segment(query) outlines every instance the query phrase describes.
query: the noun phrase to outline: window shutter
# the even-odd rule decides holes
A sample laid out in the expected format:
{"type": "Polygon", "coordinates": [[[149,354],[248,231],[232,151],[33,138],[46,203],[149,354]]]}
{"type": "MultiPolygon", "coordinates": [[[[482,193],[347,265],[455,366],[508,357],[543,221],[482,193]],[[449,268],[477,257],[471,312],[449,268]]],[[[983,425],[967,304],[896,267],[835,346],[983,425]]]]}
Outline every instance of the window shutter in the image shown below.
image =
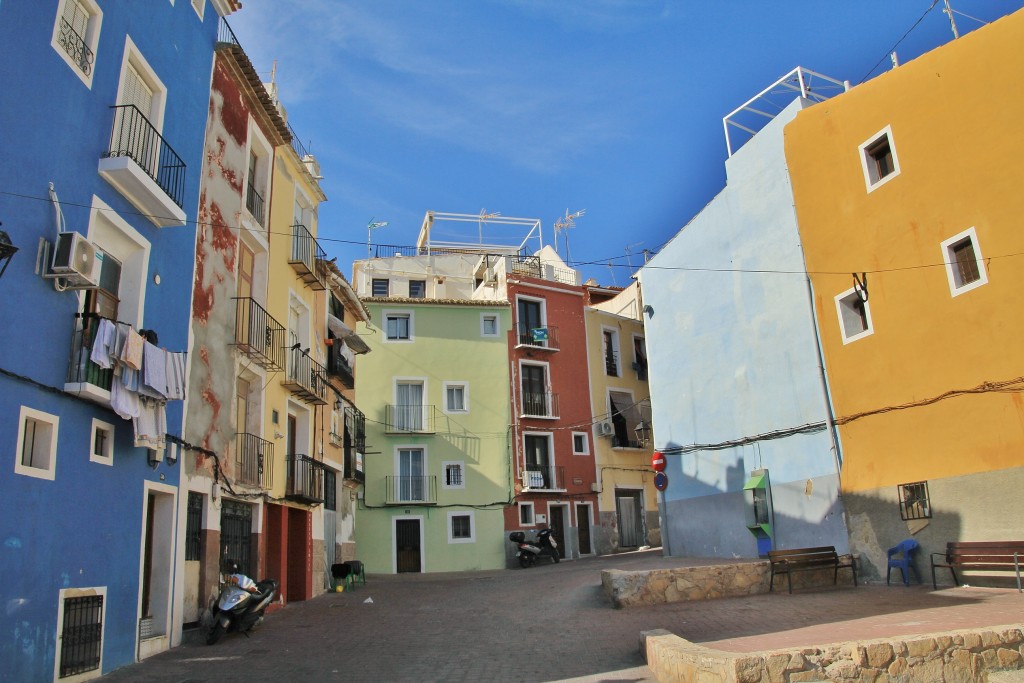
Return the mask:
{"type": "Polygon", "coordinates": [[[129,62],[127,66],[121,104],[129,105],[135,105],[142,114],[148,119],[152,119],[152,113],[154,95],[153,91],[147,84],[135,68],[129,62]]]}
{"type": "Polygon", "coordinates": [[[77,0],[68,0],[65,5],[63,14],[63,18],[72,28],[82,40],[86,40],[86,32],[90,15],[89,11],[77,0]]]}

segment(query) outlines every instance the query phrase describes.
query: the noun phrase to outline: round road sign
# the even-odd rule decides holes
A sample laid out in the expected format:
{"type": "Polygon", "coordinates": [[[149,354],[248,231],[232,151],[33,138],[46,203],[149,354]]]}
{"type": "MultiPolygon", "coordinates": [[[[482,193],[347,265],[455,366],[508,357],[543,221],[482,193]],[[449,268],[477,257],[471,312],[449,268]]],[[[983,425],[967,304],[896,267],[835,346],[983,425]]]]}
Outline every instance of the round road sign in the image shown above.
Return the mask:
{"type": "Polygon", "coordinates": [[[666,490],[668,483],[668,479],[667,475],[663,472],[656,472],[654,479],[654,483],[657,490],[662,491],[666,490]]]}
{"type": "Polygon", "coordinates": [[[654,451],[652,458],[652,467],[656,472],[660,472],[664,470],[666,466],[666,460],[663,454],[658,451],[654,451]]]}

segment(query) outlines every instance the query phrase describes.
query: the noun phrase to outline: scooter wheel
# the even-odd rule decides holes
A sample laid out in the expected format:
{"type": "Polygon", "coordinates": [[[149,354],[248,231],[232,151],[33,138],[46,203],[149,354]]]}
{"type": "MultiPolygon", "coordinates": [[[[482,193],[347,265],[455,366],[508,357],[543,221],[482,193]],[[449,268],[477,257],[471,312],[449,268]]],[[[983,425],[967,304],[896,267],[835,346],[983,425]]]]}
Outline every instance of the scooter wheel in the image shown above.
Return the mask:
{"type": "Polygon", "coordinates": [[[558,563],[560,562],[560,558],[558,552],[556,551],[552,554],[553,562],[557,564],[558,563]]]}
{"type": "Polygon", "coordinates": [[[207,645],[212,645],[218,642],[224,633],[225,630],[219,619],[214,624],[211,628],[206,640],[207,645]]]}
{"type": "Polygon", "coordinates": [[[532,554],[524,553],[519,556],[520,567],[524,568],[528,568],[533,565],[533,558],[532,554]]]}

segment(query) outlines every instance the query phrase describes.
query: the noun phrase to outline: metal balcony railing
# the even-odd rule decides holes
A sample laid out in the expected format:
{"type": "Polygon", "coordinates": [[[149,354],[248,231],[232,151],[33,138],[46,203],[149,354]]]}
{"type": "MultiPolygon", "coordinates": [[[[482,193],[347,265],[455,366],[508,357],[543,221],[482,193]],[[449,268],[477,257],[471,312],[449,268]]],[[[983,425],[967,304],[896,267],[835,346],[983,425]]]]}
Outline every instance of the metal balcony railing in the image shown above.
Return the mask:
{"type": "Polygon", "coordinates": [[[100,320],[99,316],[91,315],[85,317],[77,318],[75,327],[72,336],[69,359],[67,380],[68,384],[91,384],[107,391],[111,389],[113,377],[113,369],[104,369],[94,363],[90,359],[91,349],[93,345],[95,331],[100,320]]]}
{"type": "Polygon", "coordinates": [[[357,464],[359,456],[355,448],[347,447],[344,454],[344,471],[343,475],[345,479],[353,480],[359,482],[365,482],[365,475],[363,469],[357,468],[357,464]]]}
{"type": "Polygon", "coordinates": [[[183,198],[186,166],[182,159],[169,145],[141,111],[133,105],[113,105],[114,117],[109,148],[103,156],[107,158],[120,157],[128,157],[134,160],[180,208],[183,208],[183,198]]]}
{"type": "Polygon", "coordinates": [[[435,405],[408,405],[402,404],[400,405],[386,405],[385,430],[389,433],[408,433],[431,434],[435,433],[435,405]]]}
{"type": "Polygon", "coordinates": [[[279,371],[283,370],[285,365],[285,328],[275,319],[254,299],[247,297],[235,297],[236,308],[235,345],[258,365],[268,370],[279,371]]]}
{"type": "Polygon", "coordinates": [[[522,478],[524,489],[535,490],[553,490],[564,489],[564,467],[540,464],[528,463],[523,472],[523,478],[522,478]]]}
{"type": "Polygon", "coordinates": [[[327,285],[319,262],[326,260],[326,253],[306,227],[300,224],[295,224],[292,229],[293,236],[291,253],[289,262],[305,284],[316,290],[326,290],[327,285]]]}
{"type": "Polygon", "coordinates": [[[346,428],[349,429],[353,447],[360,452],[365,452],[366,448],[365,415],[359,410],[352,406],[345,407],[346,417],[346,428]]]}
{"type": "Polygon", "coordinates": [[[309,155],[309,154],[290,124],[287,124],[288,129],[291,134],[291,146],[301,162],[309,155]]]}
{"type": "Polygon", "coordinates": [[[344,387],[350,389],[354,389],[354,374],[353,370],[346,359],[340,351],[343,341],[335,339],[333,346],[328,347],[327,370],[330,375],[339,379],[344,387]]]}
{"type": "Polygon", "coordinates": [[[86,77],[91,74],[94,61],[94,54],[85,41],[65,19],[61,17],[61,26],[58,38],[58,42],[86,77]]]}
{"type": "Polygon", "coordinates": [[[550,392],[524,392],[522,397],[523,403],[523,417],[532,417],[555,418],[559,417],[558,402],[558,395],[550,392]]]}
{"type": "Polygon", "coordinates": [[[621,437],[615,434],[612,439],[612,448],[619,448],[643,449],[647,446],[644,442],[638,439],[632,438],[621,437]]]}
{"type": "Polygon", "coordinates": [[[406,504],[410,503],[433,504],[437,502],[436,476],[385,476],[385,483],[386,488],[385,499],[386,504],[406,504]]]}
{"type": "Polygon", "coordinates": [[[256,435],[247,433],[236,433],[236,475],[240,483],[268,490],[272,488],[273,482],[273,463],[274,443],[266,440],[256,435]]]}
{"type": "Polygon", "coordinates": [[[259,224],[260,226],[264,226],[264,197],[258,192],[254,186],[250,184],[247,188],[246,201],[246,208],[252,216],[259,224]]]}
{"type": "Polygon", "coordinates": [[[324,405],[328,403],[327,397],[328,383],[326,369],[297,346],[287,349],[288,361],[287,373],[281,383],[306,402],[315,405],[324,405]]]}
{"type": "Polygon", "coordinates": [[[323,464],[306,455],[292,455],[287,458],[287,475],[286,498],[292,500],[311,504],[322,503],[324,499],[324,487],[323,464]]]}
{"type": "Polygon", "coordinates": [[[516,327],[516,334],[517,344],[521,346],[528,346],[534,348],[554,351],[560,349],[557,326],[549,326],[539,327],[517,324],[516,327]]]}
{"type": "Polygon", "coordinates": [[[618,354],[612,352],[605,354],[605,364],[606,374],[609,376],[618,376],[619,372],[618,354]]]}
{"type": "Polygon", "coordinates": [[[512,255],[507,257],[507,268],[508,272],[514,275],[534,277],[539,279],[543,278],[543,269],[541,259],[537,256],[512,255]]]}

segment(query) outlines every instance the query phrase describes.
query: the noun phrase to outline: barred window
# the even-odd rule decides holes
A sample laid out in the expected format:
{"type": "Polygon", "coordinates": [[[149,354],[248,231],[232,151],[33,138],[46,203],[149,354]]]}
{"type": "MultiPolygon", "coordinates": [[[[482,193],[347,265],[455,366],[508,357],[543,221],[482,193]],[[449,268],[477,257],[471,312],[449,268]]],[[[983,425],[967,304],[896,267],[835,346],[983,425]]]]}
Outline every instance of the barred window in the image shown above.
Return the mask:
{"type": "Polygon", "coordinates": [[[900,512],[903,520],[927,519],[932,517],[927,482],[923,481],[899,485],[900,512]]]}

